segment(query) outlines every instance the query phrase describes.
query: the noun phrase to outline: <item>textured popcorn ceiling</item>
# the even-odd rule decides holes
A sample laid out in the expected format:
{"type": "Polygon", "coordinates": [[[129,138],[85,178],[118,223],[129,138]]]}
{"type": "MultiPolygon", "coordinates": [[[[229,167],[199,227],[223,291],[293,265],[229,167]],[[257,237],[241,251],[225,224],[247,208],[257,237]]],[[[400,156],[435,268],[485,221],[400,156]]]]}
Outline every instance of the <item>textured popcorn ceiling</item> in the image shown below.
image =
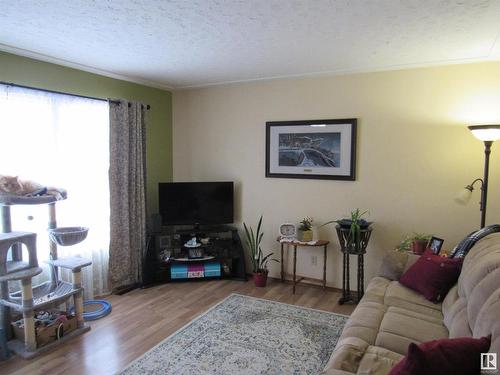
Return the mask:
{"type": "Polygon", "coordinates": [[[131,80],[176,88],[239,81],[315,74],[366,71],[473,61],[500,60],[500,0],[198,0],[43,0],[0,0],[0,50],[7,51],[131,80]]]}

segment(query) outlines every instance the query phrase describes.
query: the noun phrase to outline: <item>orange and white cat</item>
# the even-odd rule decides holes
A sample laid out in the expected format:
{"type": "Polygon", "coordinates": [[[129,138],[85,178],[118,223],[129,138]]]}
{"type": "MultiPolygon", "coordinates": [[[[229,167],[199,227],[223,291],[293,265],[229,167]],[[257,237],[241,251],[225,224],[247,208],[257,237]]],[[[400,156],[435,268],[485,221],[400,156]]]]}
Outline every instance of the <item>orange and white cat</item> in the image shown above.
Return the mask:
{"type": "Polygon", "coordinates": [[[12,176],[0,175],[0,195],[13,195],[22,196],[45,195],[52,195],[58,199],[62,199],[63,190],[52,187],[47,187],[40,184],[36,182],[28,180],[22,180],[17,176],[12,176]]]}

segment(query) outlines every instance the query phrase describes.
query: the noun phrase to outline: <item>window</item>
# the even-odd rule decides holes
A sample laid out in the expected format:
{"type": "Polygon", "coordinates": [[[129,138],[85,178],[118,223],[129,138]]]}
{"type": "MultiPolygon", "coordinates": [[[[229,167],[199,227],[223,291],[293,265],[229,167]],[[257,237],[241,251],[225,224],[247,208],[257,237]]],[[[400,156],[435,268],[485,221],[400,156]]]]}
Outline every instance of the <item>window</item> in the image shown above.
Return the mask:
{"type": "MultiPolygon", "coordinates": [[[[93,265],[84,269],[83,276],[86,298],[90,298],[95,294],[102,294],[107,288],[107,271],[109,240],[109,192],[108,179],[109,157],[109,109],[108,102],[3,85],[0,85],[0,174],[19,176],[23,179],[34,180],[44,185],[65,188],[69,198],[56,204],[58,226],[86,226],[90,228],[87,239],[78,245],[58,248],[59,256],[79,255],[92,259],[93,265]]],[[[12,229],[37,232],[37,254],[40,265],[46,267],[43,262],[49,258],[48,236],[46,230],[48,221],[47,204],[38,206],[12,206],[12,229]]],[[[47,267],[34,283],[48,278],[49,273],[47,267]]],[[[63,278],[67,278],[70,274],[63,274],[63,278]]]]}

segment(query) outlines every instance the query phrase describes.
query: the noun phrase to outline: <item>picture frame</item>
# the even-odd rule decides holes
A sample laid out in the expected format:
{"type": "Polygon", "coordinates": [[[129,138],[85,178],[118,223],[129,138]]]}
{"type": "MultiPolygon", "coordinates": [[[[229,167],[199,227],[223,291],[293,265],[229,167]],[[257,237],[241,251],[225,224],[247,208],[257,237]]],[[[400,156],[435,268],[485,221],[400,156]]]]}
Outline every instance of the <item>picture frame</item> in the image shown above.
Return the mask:
{"type": "Polygon", "coordinates": [[[443,243],[444,243],[444,239],[432,236],[428,243],[427,248],[431,250],[435,255],[438,255],[440,253],[443,243]]]}
{"type": "Polygon", "coordinates": [[[266,177],[277,178],[322,179],[355,181],[357,119],[351,118],[349,119],[334,119],[266,122],[266,177]]]}

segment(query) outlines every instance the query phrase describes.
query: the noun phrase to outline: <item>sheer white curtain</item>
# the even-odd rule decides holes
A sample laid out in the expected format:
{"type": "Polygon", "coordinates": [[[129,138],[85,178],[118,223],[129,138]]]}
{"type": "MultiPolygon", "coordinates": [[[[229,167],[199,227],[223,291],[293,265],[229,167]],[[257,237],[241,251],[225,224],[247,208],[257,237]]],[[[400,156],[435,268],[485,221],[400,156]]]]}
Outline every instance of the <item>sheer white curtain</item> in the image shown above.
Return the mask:
{"type": "MultiPolygon", "coordinates": [[[[109,246],[109,185],[108,180],[109,158],[109,107],[107,102],[8,86],[0,84],[0,174],[19,176],[23,179],[34,180],[44,185],[65,188],[69,198],[56,204],[58,226],[85,226],[90,228],[87,239],[78,245],[58,248],[59,256],[79,255],[93,260],[93,266],[84,268],[83,279],[86,299],[107,292],[107,277],[109,246]]],[[[12,230],[24,230],[37,232],[38,261],[42,266],[48,258],[49,251],[47,231],[48,217],[48,205],[37,206],[12,206],[12,230]]],[[[44,265],[44,272],[38,281],[49,278],[48,268],[44,265]]],[[[69,279],[69,273],[62,272],[63,279],[69,279]]]]}

